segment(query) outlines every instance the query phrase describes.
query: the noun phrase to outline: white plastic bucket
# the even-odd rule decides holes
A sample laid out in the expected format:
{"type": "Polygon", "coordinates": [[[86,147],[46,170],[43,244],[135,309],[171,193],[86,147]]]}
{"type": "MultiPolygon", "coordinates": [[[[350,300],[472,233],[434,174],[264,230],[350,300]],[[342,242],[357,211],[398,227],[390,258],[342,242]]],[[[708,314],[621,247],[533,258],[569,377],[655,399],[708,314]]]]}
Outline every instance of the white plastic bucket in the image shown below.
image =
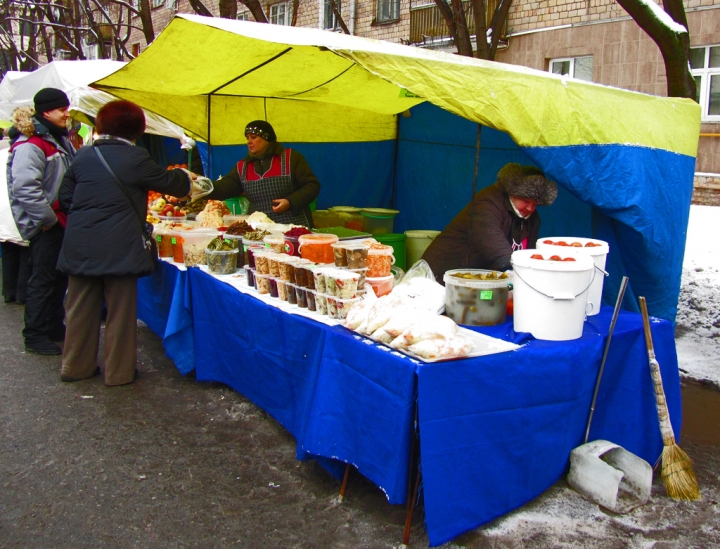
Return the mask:
{"type": "Polygon", "coordinates": [[[580,254],[566,248],[557,253],[555,248],[551,254],[546,250],[519,250],[512,253],[511,260],[514,272],[513,283],[514,305],[514,330],[518,332],[529,332],[537,339],[557,341],[573,340],[581,337],[587,308],[587,295],[596,271],[594,263],[590,256],[580,254]],[[552,261],[547,259],[552,255],[558,255],[562,258],[573,257],[576,261],[552,261]],[[532,259],[533,255],[542,255],[545,259],[532,259]]]}
{"type": "Polygon", "coordinates": [[[408,230],[403,233],[407,236],[406,245],[407,268],[412,267],[415,263],[421,259],[425,251],[430,244],[440,233],[440,231],[430,230],[408,230]]]}
{"type": "Polygon", "coordinates": [[[609,253],[609,247],[608,243],[600,240],[576,237],[547,237],[538,240],[536,246],[539,249],[544,249],[549,247],[555,250],[565,248],[565,246],[560,246],[551,243],[564,242],[568,244],[570,248],[581,254],[589,255],[593,259],[595,266],[599,269],[596,273],[588,295],[588,300],[589,306],[587,314],[589,316],[595,315],[599,313],[601,308],[602,296],[605,274],[604,276],[607,254],[609,253]],[[575,246],[571,246],[572,243],[580,243],[583,247],[575,246]],[[596,246],[587,247],[587,243],[592,243],[596,246]]]}

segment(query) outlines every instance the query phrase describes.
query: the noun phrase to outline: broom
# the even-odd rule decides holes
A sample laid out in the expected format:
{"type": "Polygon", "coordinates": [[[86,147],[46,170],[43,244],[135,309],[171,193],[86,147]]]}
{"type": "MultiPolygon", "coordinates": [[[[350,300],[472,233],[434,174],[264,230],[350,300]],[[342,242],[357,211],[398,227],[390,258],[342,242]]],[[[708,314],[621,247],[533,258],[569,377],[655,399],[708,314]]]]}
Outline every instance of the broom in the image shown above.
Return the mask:
{"type": "Polygon", "coordinates": [[[654,387],[656,405],[664,447],[660,458],[662,461],[661,476],[668,495],[672,498],[687,501],[700,499],[700,493],[695,473],[692,468],[692,460],[676,443],[674,434],[671,424],[659,366],[655,356],[651,333],[646,301],[644,297],[639,297],[650,368],[654,387]]]}

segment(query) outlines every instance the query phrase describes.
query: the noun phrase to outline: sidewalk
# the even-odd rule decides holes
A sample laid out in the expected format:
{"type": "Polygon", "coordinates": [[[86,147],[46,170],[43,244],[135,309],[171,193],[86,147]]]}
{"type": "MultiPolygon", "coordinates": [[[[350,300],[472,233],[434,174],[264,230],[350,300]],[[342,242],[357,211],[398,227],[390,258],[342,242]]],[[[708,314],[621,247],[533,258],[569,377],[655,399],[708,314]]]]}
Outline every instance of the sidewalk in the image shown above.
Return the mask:
{"type": "MultiPolygon", "coordinates": [[[[295,440],[270,417],[231,389],[181,376],[164,353],[160,340],[143,325],[139,329],[139,380],[129,386],[106,388],[99,377],[76,383],[59,382],[59,357],[41,357],[23,352],[21,306],[0,305],[0,547],[29,548],[141,547],[145,548],[226,547],[391,549],[401,545],[405,507],[388,505],[382,492],[358,474],[351,474],[345,503],[338,503],[339,483],[314,462],[295,461],[295,440]]],[[[701,502],[681,503],[668,499],[657,478],[650,503],[629,515],[612,516],[586,501],[560,481],[542,497],[490,525],[464,535],[444,548],[650,547],[661,548],[720,547],[720,449],[684,441],[681,445],[694,459],[704,498],[701,502]]],[[[415,513],[410,548],[427,548],[420,507],[415,513]]]]}

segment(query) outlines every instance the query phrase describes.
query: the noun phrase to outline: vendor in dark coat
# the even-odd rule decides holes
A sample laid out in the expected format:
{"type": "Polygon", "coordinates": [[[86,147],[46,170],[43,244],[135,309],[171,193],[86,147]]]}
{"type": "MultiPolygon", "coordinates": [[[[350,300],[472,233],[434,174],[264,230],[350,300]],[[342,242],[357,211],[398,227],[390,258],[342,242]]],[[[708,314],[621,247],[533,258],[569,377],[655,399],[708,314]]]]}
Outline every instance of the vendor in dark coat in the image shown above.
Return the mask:
{"type": "Polygon", "coordinates": [[[147,209],[148,190],[179,197],[188,197],[191,187],[190,174],[181,169],[165,170],[153,161],[146,149],[135,146],[134,141],[145,131],[145,117],[141,108],[129,101],[113,101],[103,106],[98,112],[96,120],[97,131],[101,134],[93,145],[81,148],[65,175],[59,193],[60,207],[68,213],[67,226],[57,268],[69,276],[66,304],[66,336],[62,362],[61,380],[74,381],[91,377],[98,371],[97,359],[103,298],[107,307],[105,342],[105,385],[120,385],[132,382],[136,376],[137,336],[136,316],[137,278],[154,272],[154,260],[145,245],[142,232],[147,209]],[[97,149],[129,194],[131,202],[99,158],[97,149]]]}
{"type": "Polygon", "coordinates": [[[432,242],[422,257],[430,266],[438,281],[442,281],[444,273],[449,270],[465,268],[504,271],[511,268],[510,257],[514,250],[535,248],[539,232],[540,218],[535,207],[552,204],[557,196],[557,186],[551,181],[546,179],[542,171],[532,166],[521,166],[517,164],[507,164],[499,171],[496,183],[478,192],[471,201],[432,242]]]}
{"type": "Polygon", "coordinates": [[[278,142],[274,129],[268,122],[261,120],[249,122],[245,129],[249,154],[242,160],[227,174],[215,182],[213,192],[204,198],[222,200],[244,194],[250,202],[250,213],[259,211],[269,216],[274,222],[301,225],[312,228],[312,216],[309,205],[320,193],[320,183],[301,154],[293,149],[286,149],[278,142]]]}

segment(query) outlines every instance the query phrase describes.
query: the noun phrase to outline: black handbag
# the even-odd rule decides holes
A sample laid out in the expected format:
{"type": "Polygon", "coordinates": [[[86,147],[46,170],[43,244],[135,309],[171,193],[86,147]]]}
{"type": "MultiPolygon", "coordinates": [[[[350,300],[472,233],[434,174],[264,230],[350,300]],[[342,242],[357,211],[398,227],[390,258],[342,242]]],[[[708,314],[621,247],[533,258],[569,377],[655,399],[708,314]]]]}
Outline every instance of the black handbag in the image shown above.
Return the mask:
{"type": "Polygon", "coordinates": [[[152,235],[153,228],[151,223],[147,222],[144,216],[137,210],[127,189],[120,180],[108,164],[100,151],[97,147],[93,146],[94,151],[105,168],[111,176],[126,197],[129,203],[136,214],[140,223],[141,235],[144,247],[149,254],[154,268],[157,268],[160,261],[156,242],[152,235]]]}

